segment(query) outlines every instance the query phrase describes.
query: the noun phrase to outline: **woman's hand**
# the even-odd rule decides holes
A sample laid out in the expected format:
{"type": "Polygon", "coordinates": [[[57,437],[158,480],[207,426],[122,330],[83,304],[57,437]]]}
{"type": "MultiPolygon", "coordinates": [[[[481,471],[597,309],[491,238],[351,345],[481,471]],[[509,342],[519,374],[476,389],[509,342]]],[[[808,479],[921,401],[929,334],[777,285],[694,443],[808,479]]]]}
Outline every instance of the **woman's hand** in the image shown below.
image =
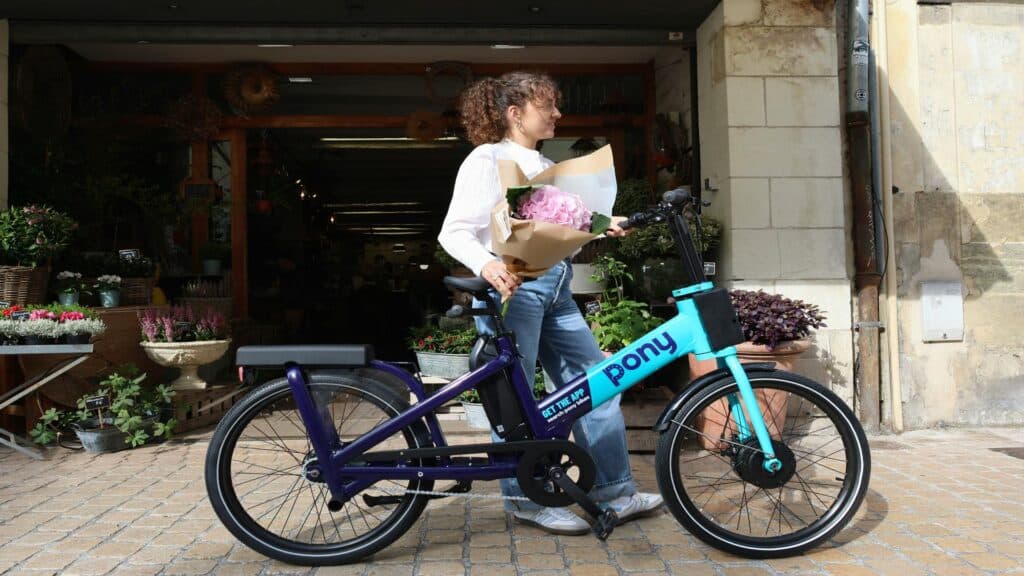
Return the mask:
{"type": "Polygon", "coordinates": [[[619,225],[624,221],[627,220],[627,217],[619,216],[611,216],[611,224],[604,234],[609,237],[623,237],[629,235],[633,230],[632,228],[623,230],[619,225]]]}
{"type": "Polygon", "coordinates": [[[509,271],[506,265],[501,261],[497,260],[493,260],[484,265],[481,271],[481,276],[491,284],[502,296],[502,302],[506,301],[511,297],[522,282],[521,278],[517,275],[509,271]]]}

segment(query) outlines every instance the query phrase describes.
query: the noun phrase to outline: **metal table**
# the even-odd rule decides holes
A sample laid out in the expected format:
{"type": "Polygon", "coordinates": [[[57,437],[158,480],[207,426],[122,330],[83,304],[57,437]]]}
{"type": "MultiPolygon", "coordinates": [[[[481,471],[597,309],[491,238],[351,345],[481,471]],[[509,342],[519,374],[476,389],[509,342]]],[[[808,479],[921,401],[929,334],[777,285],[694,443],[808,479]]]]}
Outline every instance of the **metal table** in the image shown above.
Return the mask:
{"type": "MultiPolygon", "coordinates": [[[[57,344],[53,345],[34,345],[0,346],[0,356],[23,355],[69,355],[70,357],[61,361],[44,372],[30,377],[23,383],[4,393],[0,398],[0,410],[4,409],[85,361],[93,350],[93,344],[57,344]]],[[[0,446],[6,446],[36,459],[43,459],[43,453],[33,447],[31,441],[0,427],[0,446]]]]}

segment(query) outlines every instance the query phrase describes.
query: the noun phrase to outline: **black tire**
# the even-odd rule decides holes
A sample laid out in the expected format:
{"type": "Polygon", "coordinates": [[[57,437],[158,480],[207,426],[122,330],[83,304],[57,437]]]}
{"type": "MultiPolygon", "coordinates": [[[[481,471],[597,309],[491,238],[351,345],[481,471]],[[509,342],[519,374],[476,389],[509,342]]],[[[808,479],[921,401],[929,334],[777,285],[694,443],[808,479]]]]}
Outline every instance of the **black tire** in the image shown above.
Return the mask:
{"type": "MultiPolygon", "coordinates": [[[[748,558],[770,558],[794,556],[817,546],[841,530],[855,515],[866,493],[870,477],[870,452],[863,430],[848,406],[831,391],[803,376],[781,371],[759,371],[748,374],[766,419],[781,416],[782,424],[771,429],[774,441],[791,448],[790,472],[772,481],[753,476],[756,465],[743,465],[761,453],[755,444],[738,444],[732,430],[716,435],[708,434],[708,414],[722,414],[723,398],[739,389],[731,376],[708,386],[676,412],[668,429],[660,436],[656,453],[656,473],[662,495],[676,519],[695,537],[722,551],[748,558]],[[766,399],[773,389],[786,392],[786,412],[772,411],[766,399]],[[801,443],[807,437],[824,452],[836,449],[827,455],[806,451],[801,443]],[[774,508],[765,525],[762,516],[755,521],[750,511],[774,508]],[[830,505],[823,499],[834,489],[835,501],[830,505]],[[689,449],[695,457],[681,462],[689,449]],[[777,534],[769,535],[778,521],[777,534]],[[840,440],[841,446],[828,444],[840,440]],[[771,483],[785,481],[780,487],[771,483]],[[842,465],[837,463],[842,452],[842,465]],[[799,397],[799,405],[791,405],[799,397]]],[[[722,431],[736,421],[725,417],[722,431]]]]}
{"type": "MultiPolygon", "coordinates": [[[[333,565],[357,561],[375,553],[403,535],[421,515],[427,502],[425,495],[404,495],[399,503],[376,507],[360,502],[362,493],[334,514],[325,508],[329,493],[325,484],[308,481],[301,475],[302,462],[312,454],[305,428],[296,412],[287,380],[278,379],[259,386],[224,415],[210,442],[205,463],[205,479],[210,502],[224,526],[244,544],[266,556],[288,563],[303,565],[333,565]],[[299,515],[306,514],[294,535],[290,536],[289,520],[297,507],[299,515]],[[290,509],[279,533],[273,527],[292,497],[290,509]],[[301,538],[308,519],[315,512],[316,519],[308,538],[301,538]],[[269,523],[264,522],[280,498],[285,498],[269,523]],[[290,485],[284,496],[274,496],[278,488],[274,484],[290,485]],[[251,428],[265,434],[264,438],[242,435],[251,428]],[[354,537],[345,541],[341,531],[350,527],[354,537]],[[310,494],[313,500],[296,505],[310,494]],[[370,526],[370,518],[381,523],[370,526]],[[260,508],[266,505],[272,506],[267,512],[260,508]],[[322,520],[325,514],[333,526],[322,520]],[[347,520],[336,520],[345,513],[347,520]]],[[[309,385],[311,393],[328,411],[343,441],[347,442],[365,431],[345,431],[345,422],[355,422],[357,427],[372,428],[374,419],[363,416],[380,410],[380,422],[408,408],[408,403],[380,383],[348,373],[338,374],[313,374],[309,385]],[[340,423],[336,413],[337,398],[345,395],[340,423]],[[355,398],[354,406],[349,410],[349,398],[355,398]]],[[[426,427],[418,422],[392,437],[390,448],[429,447],[431,443],[426,427]]],[[[433,487],[433,481],[412,480],[405,483],[385,481],[369,486],[365,491],[383,490],[385,494],[401,493],[405,489],[430,491],[433,487]],[[387,482],[400,490],[381,489],[387,482]]]]}

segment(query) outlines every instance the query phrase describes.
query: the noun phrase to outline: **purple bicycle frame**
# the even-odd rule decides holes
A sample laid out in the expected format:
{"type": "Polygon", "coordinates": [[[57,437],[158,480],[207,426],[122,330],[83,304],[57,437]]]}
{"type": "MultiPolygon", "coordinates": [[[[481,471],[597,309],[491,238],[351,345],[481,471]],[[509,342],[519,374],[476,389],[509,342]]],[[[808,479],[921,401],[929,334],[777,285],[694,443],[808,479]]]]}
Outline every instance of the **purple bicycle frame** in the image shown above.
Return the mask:
{"type": "MultiPolygon", "coordinates": [[[[325,407],[317,406],[310,393],[302,367],[296,364],[286,365],[286,376],[311,442],[319,461],[328,461],[329,465],[320,467],[334,499],[343,503],[365,488],[382,479],[468,480],[491,480],[512,477],[516,474],[518,457],[508,453],[489,454],[492,464],[472,466],[452,464],[449,458],[442,458],[439,466],[372,465],[343,468],[345,464],[418,421],[425,421],[435,446],[446,446],[434,410],[504,370],[508,370],[534,440],[567,439],[572,422],[590,410],[589,403],[561,413],[558,418],[550,421],[540,415],[546,407],[558,403],[561,398],[580,386],[574,381],[538,403],[533,397],[512,340],[506,336],[497,336],[495,340],[499,355],[483,366],[456,379],[428,397],[419,382],[404,370],[386,362],[372,361],[371,366],[402,379],[419,399],[417,403],[339,449],[340,443],[336,428],[324,424],[328,421],[325,407]]],[[[585,380],[587,376],[583,375],[576,380],[585,380]]]]}

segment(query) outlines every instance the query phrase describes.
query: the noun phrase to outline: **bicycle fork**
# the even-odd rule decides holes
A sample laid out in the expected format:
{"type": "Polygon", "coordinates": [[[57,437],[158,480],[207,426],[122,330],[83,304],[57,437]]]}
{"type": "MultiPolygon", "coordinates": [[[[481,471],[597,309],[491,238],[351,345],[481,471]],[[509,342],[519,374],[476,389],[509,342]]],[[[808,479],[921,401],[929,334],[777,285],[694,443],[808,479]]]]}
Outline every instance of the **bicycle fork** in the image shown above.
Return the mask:
{"type": "Polygon", "coordinates": [[[770,473],[775,473],[782,469],[782,463],[775,453],[771,437],[763,418],[762,410],[756,409],[758,403],[748,377],[737,356],[734,353],[719,359],[724,361],[737,383],[739,390],[739,397],[734,393],[727,395],[731,418],[736,422],[740,443],[748,441],[751,436],[756,436],[759,447],[764,454],[763,468],[770,473]],[[744,417],[743,404],[747,407],[747,417],[744,417]],[[748,426],[748,417],[753,429],[748,426]]]}

